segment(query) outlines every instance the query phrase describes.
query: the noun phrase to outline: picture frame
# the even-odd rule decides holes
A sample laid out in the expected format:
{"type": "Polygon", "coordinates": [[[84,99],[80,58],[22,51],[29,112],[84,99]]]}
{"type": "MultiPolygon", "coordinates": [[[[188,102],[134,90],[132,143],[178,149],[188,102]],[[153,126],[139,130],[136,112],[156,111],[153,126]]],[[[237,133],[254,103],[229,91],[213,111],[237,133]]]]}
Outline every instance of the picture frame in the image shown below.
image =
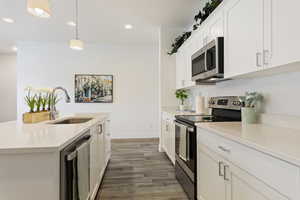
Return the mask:
{"type": "Polygon", "coordinates": [[[75,74],[75,93],[74,91],[75,99],[75,103],[113,103],[114,97],[114,89],[113,91],[114,83],[114,79],[113,75],[97,74],[75,74]]]}

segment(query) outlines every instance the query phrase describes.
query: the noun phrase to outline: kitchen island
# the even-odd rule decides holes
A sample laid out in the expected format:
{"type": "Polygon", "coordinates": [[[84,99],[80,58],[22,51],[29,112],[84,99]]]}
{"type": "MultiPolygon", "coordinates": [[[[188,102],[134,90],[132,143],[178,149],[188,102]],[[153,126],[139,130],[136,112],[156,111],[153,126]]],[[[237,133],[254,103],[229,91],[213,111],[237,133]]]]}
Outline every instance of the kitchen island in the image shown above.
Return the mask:
{"type": "Polygon", "coordinates": [[[54,121],[50,121],[34,124],[26,124],[16,121],[0,123],[0,200],[17,200],[21,199],[28,200],[59,200],[63,199],[61,192],[61,152],[79,138],[88,135],[90,138],[89,166],[90,182],[89,180],[90,190],[89,195],[92,200],[95,197],[110,156],[110,146],[109,113],[98,113],[94,114],[76,114],[62,117],[54,121]],[[68,124],[62,124],[56,123],[71,118],[90,118],[92,119],[84,123],[68,124]]]}

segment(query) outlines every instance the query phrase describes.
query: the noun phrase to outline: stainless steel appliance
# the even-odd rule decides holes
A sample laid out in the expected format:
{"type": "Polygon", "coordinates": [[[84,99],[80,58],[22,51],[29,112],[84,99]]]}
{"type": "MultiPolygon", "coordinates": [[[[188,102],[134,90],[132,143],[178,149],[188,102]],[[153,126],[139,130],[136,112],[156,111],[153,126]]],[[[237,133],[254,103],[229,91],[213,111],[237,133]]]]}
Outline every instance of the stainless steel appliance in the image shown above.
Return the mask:
{"type": "Polygon", "coordinates": [[[176,177],[190,199],[197,199],[197,165],[202,163],[197,163],[197,134],[202,134],[197,132],[196,124],[199,123],[217,122],[234,121],[241,121],[241,104],[238,97],[234,96],[229,96],[227,97],[216,97],[210,98],[209,102],[209,106],[212,110],[210,115],[180,115],[176,116],[175,125],[175,156],[176,160],[175,165],[175,169],[176,177]]]}
{"type": "Polygon", "coordinates": [[[82,199],[86,200],[89,199],[90,183],[89,176],[90,178],[90,139],[91,137],[89,131],[82,136],[75,140],[74,142],[63,149],[60,154],[60,200],[73,200],[82,199]],[[85,187],[82,192],[81,186],[85,187]],[[82,176],[79,180],[78,176],[82,176]],[[81,162],[81,165],[78,164],[81,162]]]}
{"type": "Polygon", "coordinates": [[[198,83],[211,82],[215,82],[223,79],[224,77],[224,38],[222,37],[218,37],[206,45],[192,56],[192,80],[198,82],[198,83]]]}

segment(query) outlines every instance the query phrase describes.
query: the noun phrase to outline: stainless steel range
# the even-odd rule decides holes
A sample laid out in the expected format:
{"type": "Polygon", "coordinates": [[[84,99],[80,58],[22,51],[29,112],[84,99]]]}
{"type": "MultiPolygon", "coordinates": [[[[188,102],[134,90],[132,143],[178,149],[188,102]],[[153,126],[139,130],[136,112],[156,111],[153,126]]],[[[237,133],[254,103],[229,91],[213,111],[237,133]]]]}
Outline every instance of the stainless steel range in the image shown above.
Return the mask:
{"type": "Polygon", "coordinates": [[[212,110],[210,115],[180,115],[176,116],[175,125],[176,126],[175,131],[176,136],[175,139],[175,156],[176,160],[175,167],[176,178],[182,186],[185,191],[190,199],[197,199],[197,143],[197,131],[196,124],[199,123],[216,122],[237,121],[241,121],[241,104],[237,96],[228,96],[226,97],[214,97],[210,98],[209,102],[209,106],[212,110]]]}

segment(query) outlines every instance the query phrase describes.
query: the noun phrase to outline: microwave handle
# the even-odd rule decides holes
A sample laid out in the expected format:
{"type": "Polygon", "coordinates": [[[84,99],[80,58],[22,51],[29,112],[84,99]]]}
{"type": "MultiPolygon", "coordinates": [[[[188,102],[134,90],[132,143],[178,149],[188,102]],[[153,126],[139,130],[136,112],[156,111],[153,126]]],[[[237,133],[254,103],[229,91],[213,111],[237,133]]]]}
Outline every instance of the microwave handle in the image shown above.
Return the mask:
{"type": "Polygon", "coordinates": [[[207,49],[205,49],[204,56],[205,60],[204,58],[205,66],[205,71],[207,72],[208,71],[207,62],[207,49]]]}

